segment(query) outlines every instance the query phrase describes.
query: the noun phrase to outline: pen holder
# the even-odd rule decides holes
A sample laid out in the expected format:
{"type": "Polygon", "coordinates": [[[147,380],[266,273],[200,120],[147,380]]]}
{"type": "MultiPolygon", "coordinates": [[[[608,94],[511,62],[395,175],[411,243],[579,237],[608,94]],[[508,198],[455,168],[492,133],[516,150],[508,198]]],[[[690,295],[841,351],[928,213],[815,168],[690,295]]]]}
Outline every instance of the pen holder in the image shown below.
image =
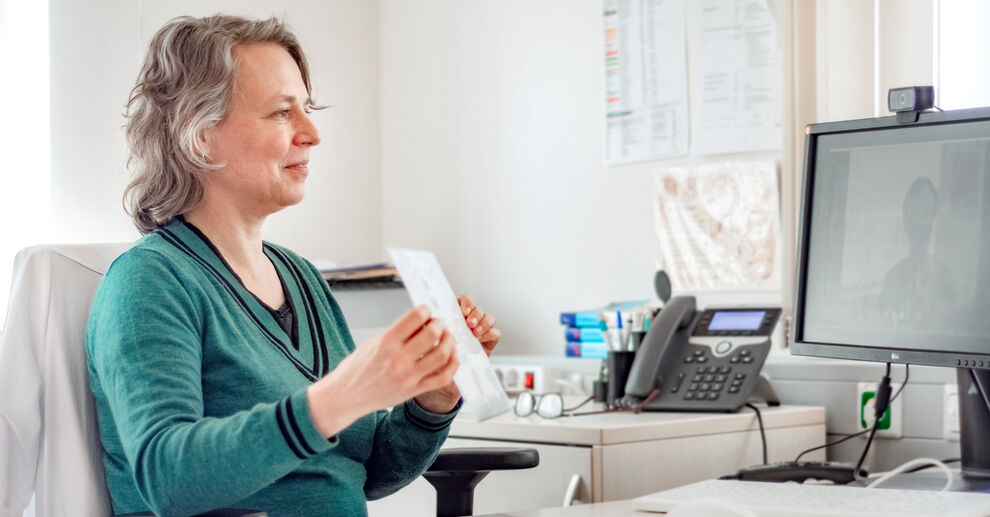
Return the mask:
{"type": "Polygon", "coordinates": [[[607,403],[607,387],[608,385],[607,380],[593,380],[593,386],[594,402],[599,403],[607,403]]]}
{"type": "Polygon", "coordinates": [[[631,332],[630,341],[631,339],[630,349],[634,351],[638,350],[647,331],[638,330],[631,332]]]}
{"type": "Polygon", "coordinates": [[[609,351],[607,356],[608,370],[607,395],[607,403],[610,407],[617,400],[625,396],[625,386],[633,362],[635,357],[635,352],[625,351],[609,351]]]}

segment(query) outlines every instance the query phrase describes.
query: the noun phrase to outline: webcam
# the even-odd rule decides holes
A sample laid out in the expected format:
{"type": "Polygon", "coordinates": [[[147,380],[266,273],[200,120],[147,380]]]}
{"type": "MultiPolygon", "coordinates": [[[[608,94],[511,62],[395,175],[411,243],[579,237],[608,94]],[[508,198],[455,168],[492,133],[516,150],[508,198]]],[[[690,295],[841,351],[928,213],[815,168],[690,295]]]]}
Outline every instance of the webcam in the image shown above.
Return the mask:
{"type": "Polygon", "coordinates": [[[915,122],[919,112],[932,108],[934,105],[934,90],[933,86],[912,86],[914,87],[893,88],[888,91],[888,107],[890,111],[896,113],[898,122],[915,122]]]}

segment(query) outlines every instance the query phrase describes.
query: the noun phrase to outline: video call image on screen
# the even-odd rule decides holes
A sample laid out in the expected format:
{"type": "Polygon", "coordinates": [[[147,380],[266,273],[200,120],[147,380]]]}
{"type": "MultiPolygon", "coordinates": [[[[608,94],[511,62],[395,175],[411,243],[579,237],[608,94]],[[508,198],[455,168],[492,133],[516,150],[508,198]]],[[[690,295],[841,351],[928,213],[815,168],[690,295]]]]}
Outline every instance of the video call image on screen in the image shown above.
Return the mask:
{"type": "Polygon", "coordinates": [[[814,342],[929,350],[936,348],[965,352],[987,352],[990,337],[990,165],[990,122],[978,122],[951,129],[926,127],[891,129],[869,133],[822,135],[818,140],[811,221],[808,230],[807,292],[804,339],[814,342]]]}

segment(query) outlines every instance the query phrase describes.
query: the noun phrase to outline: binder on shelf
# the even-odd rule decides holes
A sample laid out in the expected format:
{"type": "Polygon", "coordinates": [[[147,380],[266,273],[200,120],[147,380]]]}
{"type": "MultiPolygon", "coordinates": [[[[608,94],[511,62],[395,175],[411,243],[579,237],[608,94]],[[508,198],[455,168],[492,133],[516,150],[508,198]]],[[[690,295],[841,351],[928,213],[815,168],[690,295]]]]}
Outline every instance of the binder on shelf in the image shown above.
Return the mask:
{"type": "Polygon", "coordinates": [[[565,328],[565,340],[573,342],[604,342],[604,338],[601,328],[597,327],[569,327],[565,328]]]}
{"type": "Polygon", "coordinates": [[[599,314],[604,311],[620,311],[647,304],[650,300],[639,300],[637,301],[613,302],[600,308],[577,311],[568,311],[560,313],[560,323],[568,327],[591,328],[599,328],[599,314]]]}
{"type": "Polygon", "coordinates": [[[566,344],[566,357],[592,358],[601,359],[607,358],[607,349],[604,342],[584,342],[568,341],[566,344]]]}

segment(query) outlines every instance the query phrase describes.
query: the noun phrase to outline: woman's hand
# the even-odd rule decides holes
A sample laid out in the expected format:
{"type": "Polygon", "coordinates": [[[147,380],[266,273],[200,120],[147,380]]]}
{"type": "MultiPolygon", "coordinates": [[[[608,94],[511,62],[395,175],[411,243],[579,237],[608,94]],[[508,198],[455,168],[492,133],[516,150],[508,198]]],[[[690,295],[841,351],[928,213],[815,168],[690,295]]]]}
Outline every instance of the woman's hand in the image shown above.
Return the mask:
{"type": "Polygon", "coordinates": [[[467,295],[463,295],[458,298],[458,301],[468,327],[471,330],[482,345],[487,355],[490,356],[501,337],[501,331],[494,327],[495,319],[494,315],[485,312],[481,307],[477,306],[471,296],[467,295]]]}
{"type": "MultiPolygon", "coordinates": [[[[462,314],[468,327],[478,339],[487,355],[490,356],[501,336],[501,331],[494,327],[495,317],[476,305],[471,297],[467,295],[461,295],[458,299],[462,314]]],[[[441,414],[451,411],[456,405],[460,397],[460,392],[455,383],[451,382],[447,385],[416,397],[417,403],[426,410],[441,414]]]]}
{"type": "Polygon", "coordinates": [[[310,412],[316,426],[324,437],[329,437],[344,429],[360,417],[376,410],[388,408],[422,394],[453,385],[452,381],[458,365],[453,338],[443,324],[432,317],[427,306],[417,306],[401,316],[386,332],[363,343],[326,376],[309,387],[307,394],[310,412]]]}

